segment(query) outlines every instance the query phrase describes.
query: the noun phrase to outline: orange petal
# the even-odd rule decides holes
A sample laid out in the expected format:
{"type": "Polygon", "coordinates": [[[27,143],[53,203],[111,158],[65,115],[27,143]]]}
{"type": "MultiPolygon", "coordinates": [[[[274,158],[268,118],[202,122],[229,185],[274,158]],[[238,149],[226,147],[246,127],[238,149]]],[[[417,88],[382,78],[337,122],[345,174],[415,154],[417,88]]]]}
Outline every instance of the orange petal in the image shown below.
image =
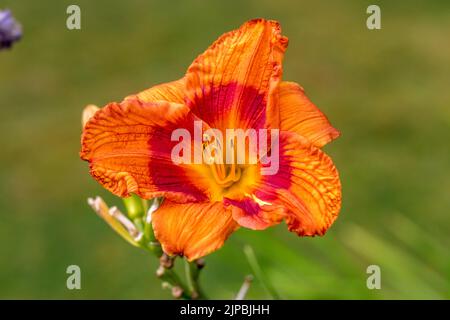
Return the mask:
{"type": "Polygon", "coordinates": [[[231,205],[233,219],[240,225],[253,230],[262,230],[281,222],[285,214],[285,209],[282,205],[265,204],[261,203],[260,199],[246,197],[243,199],[237,200],[229,199],[225,199],[223,203],[231,205]]]}
{"type": "Polygon", "coordinates": [[[186,106],[162,101],[144,103],[136,99],[128,99],[121,103],[111,103],[99,111],[89,120],[84,128],[82,138],[82,149],[80,155],[83,160],[89,161],[91,175],[108,190],[121,197],[128,197],[132,192],[146,199],[158,196],[165,196],[175,201],[183,202],[188,201],[199,201],[205,199],[206,186],[202,185],[203,178],[191,165],[177,165],[172,162],[171,155],[172,149],[179,141],[171,141],[171,135],[174,129],[184,128],[192,133],[195,118],[186,106]]]}
{"type": "Polygon", "coordinates": [[[144,102],[165,101],[178,103],[182,104],[184,103],[185,89],[185,79],[181,77],[181,79],[174,81],[157,85],[131,96],[126,97],[125,99],[133,99],[137,97],[144,102]]]}
{"type": "Polygon", "coordinates": [[[279,111],[280,129],[297,133],[310,140],[316,147],[321,147],[339,136],[340,132],[332,127],[326,116],[311,102],[305,94],[303,88],[297,84],[292,82],[281,82],[274,94],[279,96],[275,98],[279,111]]]}
{"type": "Polygon", "coordinates": [[[229,235],[238,227],[232,218],[230,210],[224,206],[222,202],[178,204],[165,200],[162,205],[152,216],[152,222],[156,238],[162,245],[164,251],[170,255],[184,255],[190,261],[197,259],[210,253],[220,248],[229,235]]]}
{"type": "Polygon", "coordinates": [[[255,196],[262,201],[276,205],[283,205],[286,209],[286,220],[289,230],[303,236],[323,235],[337,217],[341,207],[341,186],[338,173],[332,161],[326,154],[316,147],[307,139],[294,133],[282,132],[280,136],[279,165],[279,171],[274,175],[263,176],[258,188],[255,192],[255,196]]]}
{"type": "Polygon", "coordinates": [[[211,127],[223,130],[229,128],[262,128],[266,122],[266,107],[270,106],[270,93],[275,89],[280,80],[282,72],[282,58],[287,45],[287,38],[282,36],[278,22],[259,19],[255,19],[244,24],[238,29],[223,35],[192,63],[186,75],[186,100],[193,112],[208,123],[211,127]]]}

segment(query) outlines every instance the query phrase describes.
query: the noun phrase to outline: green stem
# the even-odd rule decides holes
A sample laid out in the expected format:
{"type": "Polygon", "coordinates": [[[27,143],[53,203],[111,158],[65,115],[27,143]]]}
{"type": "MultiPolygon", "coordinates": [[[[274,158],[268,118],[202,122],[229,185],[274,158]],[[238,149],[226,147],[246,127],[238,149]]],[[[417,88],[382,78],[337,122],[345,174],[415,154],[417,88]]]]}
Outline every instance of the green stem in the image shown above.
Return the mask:
{"type": "Polygon", "coordinates": [[[200,269],[197,265],[197,264],[193,262],[188,262],[185,258],[184,263],[185,261],[185,273],[187,282],[187,286],[191,297],[193,299],[206,299],[205,295],[201,289],[198,281],[199,279],[200,269]]]}
{"type": "MultiPolygon", "coordinates": [[[[158,258],[161,258],[163,251],[160,244],[155,238],[151,222],[146,219],[147,212],[149,209],[149,204],[147,200],[144,200],[133,194],[132,196],[123,199],[123,201],[127,210],[128,217],[133,221],[133,223],[143,235],[143,239],[137,244],[142,248],[150,252],[158,258]]],[[[158,271],[158,277],[172,289],[177,287],[181,289],[182,291],[180,298],[187,299],[194,299],[205,298],[199,287],[198,283],[199,267],[194,263],[190,263],[186,260],[185,268],[187,284],[186,286],[173,268],[161,265],[158,271]]],[[[156,198],[152,200],[151,205],[157,205],[161,203],[161,199],[156,198]]]]}
{"type": "Polygon", "coordinates": [[[176,286],[181,288],[183,291],[181,298],[186,299],[191,299],[191,296],[188,289],[181,280],[180,278],[174,270],[170,269],[165,269],[165,273],[164,273],[163,277],[161,277],[162,280],[168,282],[172,287],[176,286]]]}
{"type": "Polygon", "coordinates": [[[265,276],[258,262],[255,254],[254,251],[251,246],[247,245],[243,249],[252,270],[253,270],[255,277],[259,280],[266,291],[271,297],[272,299],[276,299],[276,300],[280,299],[280,297],[275,289],[265,276]]]}

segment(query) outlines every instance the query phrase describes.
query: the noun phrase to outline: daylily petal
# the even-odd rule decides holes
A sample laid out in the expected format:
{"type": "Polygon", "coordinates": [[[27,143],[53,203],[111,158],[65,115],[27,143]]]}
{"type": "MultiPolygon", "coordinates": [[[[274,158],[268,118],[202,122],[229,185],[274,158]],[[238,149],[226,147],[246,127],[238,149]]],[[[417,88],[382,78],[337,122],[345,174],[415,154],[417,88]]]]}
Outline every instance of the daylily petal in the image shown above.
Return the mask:
{"type": "Polygon", "coordinates": [[[285,214],[286,209],[281,205],[264,204],[259,201],[249,197],[239,200],[225,199],[223,203],[232,205],[232,215],[234,220],[240,225],[247,228],[255,230],[263,230],[282,221],[285,214]]]}
{"type": "Polygon", "coordinates": [[[185,79],[181,77],[181,79],[174,81],[157,85],[131,96],[126,97],[125,99],[132,99],[137,98],[144,102],[153,102],[162,100],[163,101],[173,102],[182,104],[184,103],[185,89],[185,79]]]}
{"type": "Polygon", "coordinates": [[[152,216],[152,222],[156,238],[162,245],[164,251],[170,255],[183,255],[190,261],[197,259],[219,249],[227,238],[238,226],[231,216],[231,211],[220,202],[178,204],[165,200],[159,209],[154,212],[152,216]]]}
{"type": "MultiPolygon", "coordinates": [[[[332,161],[323,151],[311,144],[309,140],[297,134],[283,131],[280,135],[279,164],[279,171],[274,175],[268,175],[262,176],[258,186],[254,192],[255,197],[265,203],[269,203],[274,206],[282,205],[286,208],[285,217],[289,230],[303,236],[323,235],[337,217],[341,204],[341,186],[338,173],[332,161]]],[[[262,215],[261,209],[256,215],[262,215]]]]}
{"type": "Polygon", "coordinates": [[[136,99],[130,99],[120,103],[111,103],[97,112],[87,123],[84,128],[82,138],[82,149],[80,155],[83,160],[89,161],[91,175],[108,190],[121,197],[127,197],[131,193],[135,193],[141,197],[147,199],[159,196],[164,196],[178,202],[193,201],[205,200],[206,185],[202,184],[204,177],[198,173],[193,166],[183,164],[177,165],[172,162],[171,156],[172,148],[179,142],[171,141],[172,130],[184,128],[192,133],[195,118],[186,106],[162,101],[158,102],[144,103],[136,99]]]}
{"type": "Polygon", "coordinates": [[[276,87],[280,80],[282,72],[282,58],[287,45],[287,38],[282,36],[278,22],[259,19],[255,19],[244,24],[238,29],[223,35],[192,63],[186,75],[186,102],[193,112],[205,121],[212,127],[222,130],[233,128],[245,129],[250,128],[256,129],[264,127],[266,120],[266,112],[272,112],[265,107],[270,108],[271,93],[276,87]]]}
{"type": "Polygon", "coordinates": [[[339,136],[340,132],[332,126],[325,115],[309,100],[301,86],[293,82],[281,82],[273,95],[279,95],[274,99],[279,110],[280,130],[291,131],[297,133],[310,140],[316,147],[321,147],[339,136]]]}

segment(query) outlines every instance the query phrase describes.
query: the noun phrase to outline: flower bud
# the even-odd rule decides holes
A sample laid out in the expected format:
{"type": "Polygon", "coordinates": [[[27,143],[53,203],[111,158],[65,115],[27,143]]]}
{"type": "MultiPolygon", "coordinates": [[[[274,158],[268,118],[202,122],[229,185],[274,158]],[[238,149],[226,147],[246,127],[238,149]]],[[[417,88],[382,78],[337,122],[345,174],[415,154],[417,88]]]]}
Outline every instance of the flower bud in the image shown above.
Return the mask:
{"type": "Polygon", "coordinates": [[[173,267],[174,261],[173,261],[174,259],[169,256],[165,253],[163,253],[160,258],[160,265],[167,269],[169,269],[173,267]]]}
{"type": "Polygon", "coordinates": [[[84,127],[89,120],[100,108],[99,109],[96,105],[90,104],[85,107],[82,113],[82,127],[84,127]]]}
{"type": "Polygon", "coordinates": [[[147,200],[142,199],[133,193],[130,197],[124,198],[123,199],[124,204],[127,210],[128,217],[133,220],[137,218],[143,217],[145,213],[147,205],[147,200]]]}
{"type": "Polygon", "coordinates": [[[165,268],[163,266],[159,266],[157,270],[156,271],[156,275],[158,278],[162,278],[164,276],[165,272],[165,268]]]}
{"type": "Polygon", "coordinates": [[[183,294],[183,290],[182,288],[178,286],[174,286],[172,289],[172,296],[176,299],[177,299],[181,298],[183,294]]]}
{"type": "Polygon", "coordinates": [[[109,224],[114,231],[115,231],[123,238],[131,244],[135,246],[140,246],[139,242],[142,238],[142,233],[138,231],[132,222],[126,217],[115,207],[109,208],[100,196],[95,198],[89,198],[88,203],[97,214],[105,221],[109,224]]]}

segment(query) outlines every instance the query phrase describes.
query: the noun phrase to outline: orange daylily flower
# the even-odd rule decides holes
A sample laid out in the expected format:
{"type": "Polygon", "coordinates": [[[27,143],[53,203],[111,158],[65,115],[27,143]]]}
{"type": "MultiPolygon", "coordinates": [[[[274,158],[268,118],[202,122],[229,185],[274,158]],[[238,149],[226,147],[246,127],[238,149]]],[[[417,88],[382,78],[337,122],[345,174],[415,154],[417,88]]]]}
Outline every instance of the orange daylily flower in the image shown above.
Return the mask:
{"type": "Polygon", "coordinates": [[[108,190],[120,197],[128,197],[132,192],[145,199],[163,196],[166,200],[153,215],[152,222],[155,234],[166,253],[184,255],[190,260],[196,259],[221,247],[228,236],[240,226],[261,230],[285,220],[290,230],[301,236],[323,235],[337,217],[341,206],[341,187],[338,173],[332,161],[320,148],[339,136],[339,132],[333,128],[326,117],[306,96],[302,88],[297,83],[281,81],[283,56],[288,44],[277,22],[257,19],[246,22],[238,29],[223,35],[193,62],[182,79],[159,85],[126,98],[120,103],[111,103],[95,112],[83,128],[81,158],[89,162],[91,175],[108,190]],[[229,128],[256,129],[279,129],[279,171],[273,175],[262,175],[259,169],[264,165],[260,162],[253,164],[175,164],[171,158],[171,152],[178,141],[172,141],[171,133],[180,127],[192,132],[194,121],[201,120],[206,128],[216,128],[223,131],[229,128]]]}

